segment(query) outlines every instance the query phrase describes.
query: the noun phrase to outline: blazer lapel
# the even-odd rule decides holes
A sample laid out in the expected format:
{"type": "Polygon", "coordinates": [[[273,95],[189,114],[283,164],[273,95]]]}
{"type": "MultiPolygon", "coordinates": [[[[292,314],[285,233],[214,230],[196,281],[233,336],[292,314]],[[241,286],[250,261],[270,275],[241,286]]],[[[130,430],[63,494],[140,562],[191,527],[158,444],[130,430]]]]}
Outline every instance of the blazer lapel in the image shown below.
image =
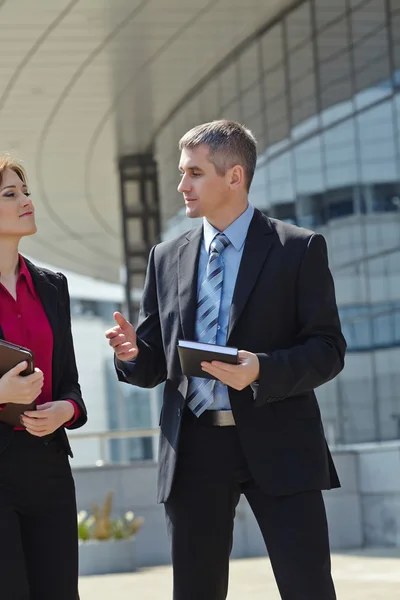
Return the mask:
{"type": "Polygon", "coordinates": [[[227,339],[227,343],[244,308],[261,270],[276,239],[275,232],[268,218],[263,215],[260,211],[256,210],[250,224],[246,240],[236,282],[231,306],[227,339]]]}
{"type": "Polygon", "coordinates": [[[200,250],[200,245],[203,238],[203,227],[201,226],[187,233],[187,241],[179,247],[178,254],[178,297],[181,325],[184,339],[189,340],[194,340],[195,321],[197,301],[198,266],[200,250]]]}
{"type": "Polygon", "coordinates": [[[35,288],[41,301],[53,333],[53,371],[52,375],[53,391],[55,387],[56,377],[56,369],[59,346],[60,346],[60,325],[58,313],[58,291],[55,285],[50,282],[45,272],[25,258],[24,259],[32,278],[35,288]]]}

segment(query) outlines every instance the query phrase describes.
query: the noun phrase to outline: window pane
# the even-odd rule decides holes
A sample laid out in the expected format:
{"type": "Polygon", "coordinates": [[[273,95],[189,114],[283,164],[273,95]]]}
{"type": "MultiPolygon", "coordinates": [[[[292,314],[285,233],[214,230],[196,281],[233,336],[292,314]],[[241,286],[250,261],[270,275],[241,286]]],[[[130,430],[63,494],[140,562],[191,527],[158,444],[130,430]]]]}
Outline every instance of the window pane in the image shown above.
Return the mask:
{"type": "Polygon", "coordinates": [[[264,91],[265,102],[268,106],[268,103],[275,100],[276,98],[284,96],[286,88],[285,75],[283,68],[279,67],[279,68],[270,73],[266,74],[263,87],[264,91]]]}
{"type": "Polygon", "coordinates": [[[319,65],[319,74],[321,90],[321,107],[324,108],[349,99],[352,95],[350,60],[350,56],[347,51],[330,60],[319,65]]]}
{"type": "Polygon", "coordinates": [[[258,43],[254,43],[241,54],[239,58],[239,78],[241,90],[247,90],[254,82],[260,78],[259,67],[259,52],[258,43]]]}
{"type": "Polygon", "coordinates": [[[229,66],[221,73],[220,78],[220,94],[221,102],[222,106],[229,104],[237,95],[238,91],[237,72],[236,63],[234,63],[229,66]]]}
{"type": "Polygon", "coordinates": [[[395,150],[395,144],[393,128],[393,118],[391,102],[387,102],[362,113],[357,117],[360,141],[361,164],[363,181],[367,183],[372,183],[388,181],[394,181],[397,177],[397,170],[395,150]]]}
{"type": "Polygon", "coordinates": [[[360,6],[354,10],[351,16],[353,44],[356,44],[360,39],[376,30],[381,26],[383,27],[385,23],[385,11],[384,0],[371,0],[368,2],[360,6]]]}
{"type": "Polygon", "coordinates": [[[347,20],[343,19],[338,23],[333,24],[322,32],[317,37],[317,51],[319,60],[322,61],[335,56],[344,49],[348,49],[348,29],[347,20]]]}
{"type": "Polygon", "coordinates": [[[315,136],[315,137],[295,147],[294,149],[296,177],[296,189],[299,194],[309,194],[317,192],[321,192],[324,188],[323,178],[322,159],[321,136],[315,136]]]}
{"type": "Polygon", "coordinates": [[[283,44],[282,23],[279,23],[267,31],[261,40],[261,46],[263,69],[266,70],[271,70],[279,64],[283,62],[283,44]]]}
{"type": "Polygon", "coordinates": [[[356,159],[356,142],[354,122],[352,119],[323,132],[323,143],[324,157],[326,168],[326,183],[328,188],[335,188],[354,183],[358,180],[358,175],[356,159]]]}
{"type": "Polygon", "coordinates": [[[242,95],[241,99],[242,107],[242,112],[244,121],[253,116],[261,113],[261,93],[260,88],[258,84],[257,84],[242,95]]]}
{"type": "Polygon", "coordinates": [[[346,0],[319,0],[315,3],[316,19],[317,27],[318,29],[324,26],[331,21],[335,19],[344,13],[346,9],[346,0]]]}
{"type": "Polygon", "coordinates": [[[289,77],[292,82],[297,81],[302,78],[302,76],[307,74],[313,70],[314,64],[314,60],[311,42],[290,54],[288,58],[289,64],[289,77]]]}
{"type": "Polygon", "coordinates": [[[287,26],[287,46],[289,50],[293,49],[311,37],[311,21],[312,23],[311,14],[310,3],[306,2],[296,9],[289,13],[286,20],[287,26]]]}

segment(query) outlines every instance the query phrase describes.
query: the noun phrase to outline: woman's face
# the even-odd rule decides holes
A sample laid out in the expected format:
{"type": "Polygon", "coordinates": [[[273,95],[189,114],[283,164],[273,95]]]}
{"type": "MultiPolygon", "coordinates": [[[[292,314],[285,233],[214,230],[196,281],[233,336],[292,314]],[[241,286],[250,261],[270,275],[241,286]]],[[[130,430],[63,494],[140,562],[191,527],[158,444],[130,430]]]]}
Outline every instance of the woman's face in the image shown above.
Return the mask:
{"type": "Polygon", "coordinates": [[[29,197],[26,184],[22,181],[16,172],[10,169],[6,169],[2,175],[2,180],[0,184],[0,238],[9,237],[21,238],[21,237],[34,234],[37,230],[35,222],[34,209],[32,202],[29,197]]]}

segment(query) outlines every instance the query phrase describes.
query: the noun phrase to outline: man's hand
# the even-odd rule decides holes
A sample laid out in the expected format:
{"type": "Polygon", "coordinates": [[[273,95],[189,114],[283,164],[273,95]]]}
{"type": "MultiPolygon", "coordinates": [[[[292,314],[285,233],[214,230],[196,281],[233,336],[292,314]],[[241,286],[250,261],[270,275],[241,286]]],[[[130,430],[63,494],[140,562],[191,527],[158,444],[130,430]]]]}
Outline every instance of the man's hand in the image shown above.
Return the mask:
{"type": "Polygon", "coordinates": [[[0,378],[0,403],[24,404],[29,405],[39,396],[42,390],[44,380],[43,373],[40,369],[36,368],[33,374],[26,376],[19,375],[27,368],[28,364],[24,361],[16,366],[0,378]]]}
{"type": "Polygon", "coordinates": [[[70,401],[61,401],[50,402],[37,406],[37,411],[27,411],[21,415],[21,421],[23,425],[31,435],[41,437],[52,433],[60,427],[71,420],[74,415],[74,407],[70,401]]]}
{"type": "Polygon", "coordinates": [[[238,354],[240,362],[238,365],[234,365],[218,361],[208,362],[202,362],[201,365],[204,371],[212,375],[225,384],[235,389],[240,391],[255,381],[259,378],[259,360],[256,354],[241,350],[238,354]]]}
{"type": "Polygon", "coordinates": [[[109,341],[110,346],[114,349],[115,354],[118,359],[122,361],[126,361],[133,360],[138,355],[137,340],[136,333],[134,327],[125,319],[121,313],[115,312],[113,316],[117,324],[118,325],[106,331],[105,336],[109,341]]]}

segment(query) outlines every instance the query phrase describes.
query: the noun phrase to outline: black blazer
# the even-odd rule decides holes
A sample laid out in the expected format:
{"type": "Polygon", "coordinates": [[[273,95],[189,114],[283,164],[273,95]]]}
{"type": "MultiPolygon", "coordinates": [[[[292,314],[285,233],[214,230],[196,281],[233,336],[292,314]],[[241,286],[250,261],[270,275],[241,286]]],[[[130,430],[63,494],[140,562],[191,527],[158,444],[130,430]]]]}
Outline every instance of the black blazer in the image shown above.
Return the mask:
{"type": "MultiPolygon", "coordinates": [[[[28,269],[32,277],[34,286],[42,302],[46,314],[53,332],[52,389],[53,400],[61,400],[70,399],[75,401],[81,409],[81,414],[77,421],[67,429],[77,429],[87,422],[87,414],[79,384],[71,331],[70,310],[70,301],[66,277],[61,273],[55,273],[46,269],[40,268],[31,263],[28,259],[24,258],[28,269]]],[[[4,450],[11,440],[14,431],[12,426],[0,422],[0,452],[4,450]]],[[[63,426],[57,430],[56,435],[63,449],[72,457],[72,451],[63,426]]],[[[0,337],[3,337],[1,327],[0,328],[0,337]]]]}
{"type": "MultiPolygon", "coordinates": [[[[336,376],[343,369],[346,344],[341,332],[332,277],[328,265],[326,242],[321,235],[266,217],[256,209],[247,235],[231,306],[227,345],[256,353],[260,362],[259,384],[240,391],[229,388],[229,396],[243,450],[253,477],[267,494],[279,495],[314,489],[328,489],[340,485],[325,439],[314,389],[336,376]]],[[[163,502],[168,498],[173,482],[181,421],[189,380],[182,375],[177,349],[177,339],[194,340],[199,250],[203,238],[201,226],[173,240],[160,243],[151,251],[137,331],[139,354],[134,364],[128,369],[125,363],[116,360],[118,379],[142,387],[150,388],[165,381],[164,398],[161,416],[158,501],[163,502]]]]}

